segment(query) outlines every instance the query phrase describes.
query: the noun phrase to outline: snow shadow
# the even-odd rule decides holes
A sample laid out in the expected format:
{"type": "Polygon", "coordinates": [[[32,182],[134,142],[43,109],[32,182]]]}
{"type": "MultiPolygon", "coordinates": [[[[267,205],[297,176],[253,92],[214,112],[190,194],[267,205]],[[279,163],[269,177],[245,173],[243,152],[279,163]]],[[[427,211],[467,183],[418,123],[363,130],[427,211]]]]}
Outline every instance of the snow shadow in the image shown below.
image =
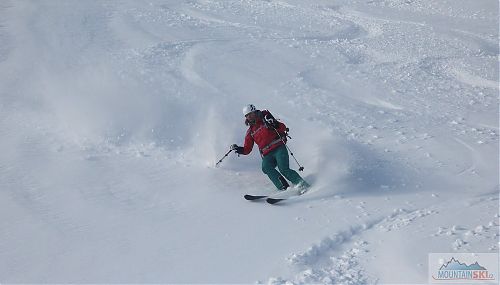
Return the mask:
{"type": "Polygon", "coordinates": [[[350,153],[350,160],[348,170],[346,174],[337,181],[341,187],[341,194],[346,195],[386,195],[401,194],[416,190],[414,178],[417,174],[412,172],[412,170],[400,162],[396,155],[391,152],[379,151],[357,142],[349,142],[348,146],[350,153]]]}
{"type": "MultiPolygon", "coordinates": [[[[318,199],[331,198],[337,196],[349,196],[368,195],[372,196],[401,194],[418,190],[418,174],[402,162],[402,158],[397,157],[395,153],[389,151],[379,150],[371,146],[352,140],[346,140],[332,133],[325,132],[323,126],[308,126],[309,131],[316,135],[302,133],[302,125],[296,126],[297,138],[303,137],[307,139],[295,142],[292,146],[300,154],[309,154],[303,161],[305,169],[303,177],[313,185],[311,199],[318,199]]],[[[290,165],[296,164],[290,157],[290,165]]]]}

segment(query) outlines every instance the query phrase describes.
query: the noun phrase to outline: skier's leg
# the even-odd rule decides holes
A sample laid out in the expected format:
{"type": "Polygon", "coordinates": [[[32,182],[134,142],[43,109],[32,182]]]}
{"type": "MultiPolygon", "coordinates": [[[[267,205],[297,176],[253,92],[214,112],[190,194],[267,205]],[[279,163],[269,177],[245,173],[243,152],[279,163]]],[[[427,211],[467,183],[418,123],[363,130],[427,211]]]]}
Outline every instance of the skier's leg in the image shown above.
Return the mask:
{"type": "Polygon", "coordinates": [[[286,181],[276,169],[277,163],[276,159],[273,154],[269,154],[264,157],[263,156],[262,165],[262,171],[266,174],[267,174],[270,180],[271,180],[278,190],[282,190],[287,188],[289,186],[287,182],[286,181]]]}
{"type": "Polygon", "coordinates": [[[303,185],[305,187],[309,187],[309,184],[294,170],[289,168],[289,158],[288,151],[284,145],[276,149],[275,153],[277,164],[279,170],[283,175],[286,178],[294,184],[296,185],[299,184],[303,185]]]}

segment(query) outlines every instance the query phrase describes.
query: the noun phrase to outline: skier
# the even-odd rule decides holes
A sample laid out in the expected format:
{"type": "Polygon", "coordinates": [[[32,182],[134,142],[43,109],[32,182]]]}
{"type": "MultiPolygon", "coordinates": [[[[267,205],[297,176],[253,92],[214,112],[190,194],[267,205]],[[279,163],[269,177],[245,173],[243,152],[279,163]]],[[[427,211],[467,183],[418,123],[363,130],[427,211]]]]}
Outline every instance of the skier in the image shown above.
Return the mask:
{"type": "Polygon", "coordinates": [[[243,113],[245,117],[245,124],[249,127],[246,133],[243,147],[233,144],[230,148],[239,154],[248,155],[252,150],[255,142],[258,146],[262,159],[262,170],[271,180],[278,190],[285,190],[290,186],[286,179],[296,185],[300,191],[305,191],[310,185],[295,171],[289,168],[289,158],[288,151],[285,145],[288,130],[284,124],[276,120],[269,111],[265,110],[259,111],[254,105],[250,104],[243,107],[243,113]],[[279,171],[275,169],[278,167],[279,171]]]}

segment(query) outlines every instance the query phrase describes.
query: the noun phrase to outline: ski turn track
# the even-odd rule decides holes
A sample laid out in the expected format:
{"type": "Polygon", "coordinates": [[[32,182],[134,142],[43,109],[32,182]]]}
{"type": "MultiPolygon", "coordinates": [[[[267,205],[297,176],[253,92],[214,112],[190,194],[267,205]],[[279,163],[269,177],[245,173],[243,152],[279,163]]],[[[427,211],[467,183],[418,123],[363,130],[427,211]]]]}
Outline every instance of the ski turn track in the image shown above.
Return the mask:
{"type": "Polygon", "coordinates": [[[359,263],[359,260],[364,258],[369,251],[369,243],[363,239],[364,234],[369,231],[381,231],[385,232],[398,230],[409,225],[417,219],[423,218],[438,213],[437,211],[424,209],[417,210],[395,209],[392,214],[382,218],[373,220],[364,224],[360,224],[322,239],[319,243],[313,245],[302,253],[294,253],[287,258],[288,264],[299,272],[290,279],[284,279],[280,277],[273,277],[268,280],[268,284],[281,284],[289,282],[293,284],[315,283],[328,284],[374,284],[378,281],[376,277],[371,275],[365,271],[359,263]]]}

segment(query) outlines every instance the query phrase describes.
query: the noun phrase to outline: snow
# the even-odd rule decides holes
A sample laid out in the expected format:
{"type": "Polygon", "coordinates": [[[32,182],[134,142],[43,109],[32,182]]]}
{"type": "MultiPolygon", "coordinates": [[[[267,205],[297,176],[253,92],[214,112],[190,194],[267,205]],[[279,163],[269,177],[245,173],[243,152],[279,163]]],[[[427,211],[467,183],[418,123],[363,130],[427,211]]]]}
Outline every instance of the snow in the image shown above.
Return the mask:
{"type": "Polygon", "coordinates": [[[428,254],[438,252],[499,252],[499,145],[498,94],[499,90],[498,1],[376,0],[299,1],[295,0],[91,1],[61,0],[47,1],[3,1],[0,5],[0,228],[0,283],[241,283],[300,284],[427,283],[428,254]],[[249,102],[269,110],[291,128],[289,146],[305,169],[302,176],[314,186],[303,196],[275,205],[244,201],[243,194],[273,193],[273,185],[261,171],[257,148],[248,156],[229,155],[218,168],[213,167],[233,143],[241,144],[246,130],[240,109],[249,102]]]}

